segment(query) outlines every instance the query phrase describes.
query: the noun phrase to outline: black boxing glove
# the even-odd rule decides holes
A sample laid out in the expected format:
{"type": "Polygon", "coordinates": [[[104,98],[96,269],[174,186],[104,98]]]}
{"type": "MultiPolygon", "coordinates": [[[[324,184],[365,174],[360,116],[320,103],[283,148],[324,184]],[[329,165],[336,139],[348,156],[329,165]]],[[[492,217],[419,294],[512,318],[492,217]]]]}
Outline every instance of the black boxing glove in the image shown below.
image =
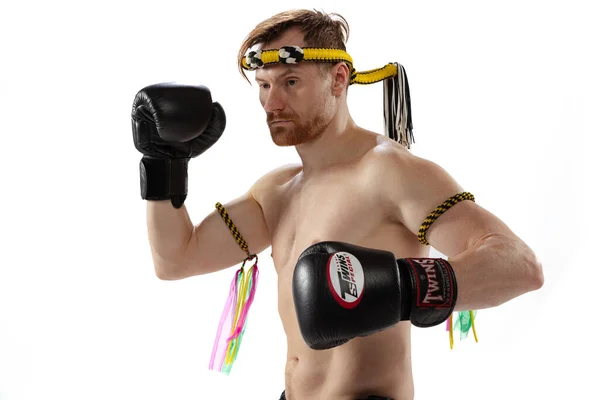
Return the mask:
{"type": "Polygon", "coordinates": [[[449,263],[442,259],[396,259],[392,252],[366,248],[347,243],[329,241],[317,243],[309,247],[300,255],[293,273],[293,297],[300,330],[307,345],[313,349],[327,349],[341,345],[358,336],[366,336],[388,328],[402,321],[409,320],[417,327],[430,327],[442,323],[451,315],[456,302],[457,288],[455,275],[449,263]]]}
{"type": "Polygon", "coordinates": [[[145,87],[136,94],[131,114],[132,122],[133,138],[136,149],[143,154],[140,164],[140,183],[142,200],[170,200],[174,207],[181,208],[187,196],[188,182],[188,163],[190,159],[198,156],[207,150],[221,137],[226,125],[225,112],[219,103],[212,101],[210,90],[204,86],[192,86],[173,83],[160,83],[145,87]]]}

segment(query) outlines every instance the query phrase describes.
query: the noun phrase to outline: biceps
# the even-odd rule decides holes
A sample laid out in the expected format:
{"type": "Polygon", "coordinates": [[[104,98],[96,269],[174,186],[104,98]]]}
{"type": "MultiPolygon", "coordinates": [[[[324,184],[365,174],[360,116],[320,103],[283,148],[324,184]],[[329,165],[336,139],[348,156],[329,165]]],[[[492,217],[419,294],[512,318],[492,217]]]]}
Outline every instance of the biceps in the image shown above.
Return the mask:
{"type": "Polygon", "coordinates": [[[191,275],[208,273],[231,267],[242,262],[248,255],[244,248],[251,254],[258,254],[270,246],[270,234],[261,207],[249,192],[223,205],[232,223],[230,227],[215,208],[204,220],[195,227],[193,236],[188,247],[188,254],[186,264],[187,273],[191,275]],[[233,225],[240,234],[235,235],[233,225]]]}
{"type": "Polygon", "coordinates": [[[447,256],[452,257],[475,245],[479,241],[487,237],[495,235],[509,237],[515,236],[511,230],[499,219],[489,211],[472,201],[462,201],[449,209],[436,219],[429,228],[426,237],[430,244],[439,251],[447,256]]]}

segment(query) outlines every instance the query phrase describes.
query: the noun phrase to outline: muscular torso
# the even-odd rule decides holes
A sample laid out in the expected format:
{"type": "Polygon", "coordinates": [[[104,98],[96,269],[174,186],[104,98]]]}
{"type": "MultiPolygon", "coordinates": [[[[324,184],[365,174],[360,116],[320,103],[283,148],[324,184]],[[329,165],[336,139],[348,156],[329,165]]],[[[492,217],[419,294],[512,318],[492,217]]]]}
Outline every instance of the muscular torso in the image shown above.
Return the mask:
{"type": "Polygon", "coordinates": [[[392,397],[396,400],[413,399],[413,384],[410,345],[410,325],[407,321],[374,335],[354,339],[343,345],[329,350],[312,351],[304,342],[300,334],[292,298],[292,275],[297,258],[302,251],[313,243],[328,240],[348,242],[362,246],[392,251],[397,258],[428,256],[429,249],[419,244],[414,235],[401,224],[390,219],[379,197],[378,180],[374,173],[373,163],[377,161],[376,142],[366,147],[353,162],[329,168],[318,176],[306,177],[301,165],[289,166],[259,198],[271,236],[273,262],[278,274],[278,292],[279,312],[287,338],[288,347],[285,386],[287,398],[292,400],[315,399],[327,399],[352,400],[372,394],[392,397]]]}

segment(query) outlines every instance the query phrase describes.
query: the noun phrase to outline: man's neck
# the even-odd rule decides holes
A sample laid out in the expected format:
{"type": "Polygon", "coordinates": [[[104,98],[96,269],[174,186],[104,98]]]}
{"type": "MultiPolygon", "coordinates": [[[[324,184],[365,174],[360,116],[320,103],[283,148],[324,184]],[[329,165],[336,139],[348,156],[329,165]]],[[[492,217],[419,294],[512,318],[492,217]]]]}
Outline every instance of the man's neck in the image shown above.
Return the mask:
{"type": "Polygon", "coordinates": [[[310,142],[295,146],[302,162],[304,175],[309,176],[315,175],[329,167],[347,162],[356,158],[360,140],[358,137],[360,130],[348,113],[341,118],[335,117],[330,124],[319,138],[310,142]]]}

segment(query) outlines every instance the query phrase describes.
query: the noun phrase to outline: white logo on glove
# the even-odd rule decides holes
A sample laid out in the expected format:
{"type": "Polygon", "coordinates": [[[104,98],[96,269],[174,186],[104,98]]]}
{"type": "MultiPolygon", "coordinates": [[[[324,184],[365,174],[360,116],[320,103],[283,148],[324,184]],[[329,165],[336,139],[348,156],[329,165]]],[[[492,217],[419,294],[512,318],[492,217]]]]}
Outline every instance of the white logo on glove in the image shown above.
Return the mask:
{"type": "Polygon", "coordinates": [[[357,306],[362,298],[364,287],[364,272],[362,266],[357,258],[353,255],[347,252],[338,252],[331,255],[327,266],[328,270],[328,280],[330,289],[337,302],[344,308],[353,308],[357,306]]]}

